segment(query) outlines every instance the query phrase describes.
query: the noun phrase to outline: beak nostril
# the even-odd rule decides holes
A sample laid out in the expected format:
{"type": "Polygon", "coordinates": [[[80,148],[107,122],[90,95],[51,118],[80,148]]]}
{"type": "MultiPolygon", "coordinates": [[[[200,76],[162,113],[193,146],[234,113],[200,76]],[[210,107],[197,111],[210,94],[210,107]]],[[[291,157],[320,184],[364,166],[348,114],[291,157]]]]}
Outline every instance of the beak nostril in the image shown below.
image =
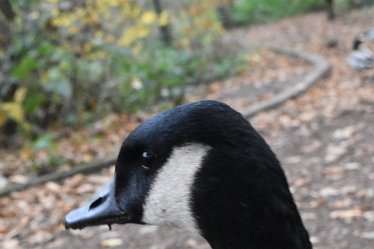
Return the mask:
{"type": "Polygon", "coordinates": [[[95,201],[90,204],[89,209],[93,209],[100,205],[105,201],[107,197],[105,195],[104,197],[100,197],[95,200],[95,201]]]}

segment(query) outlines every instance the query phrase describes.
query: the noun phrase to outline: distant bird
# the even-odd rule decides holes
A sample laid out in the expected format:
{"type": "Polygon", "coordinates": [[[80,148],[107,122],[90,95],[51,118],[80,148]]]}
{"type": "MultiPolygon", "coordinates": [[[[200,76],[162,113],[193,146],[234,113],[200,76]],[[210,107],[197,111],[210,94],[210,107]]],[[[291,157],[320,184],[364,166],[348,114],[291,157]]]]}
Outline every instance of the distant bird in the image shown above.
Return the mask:
{"type": "Polygon", "coordinates": [[[180,106],[157,115],[142,124],[127,137],[120,149],[112,182],[89,204],[71,212],[65,217],[65,228],[80,229],[85,227],[104,224],[108,225],[130,223],[164,225],[171,225],[191,232],[200,234],[216,249],[312,249],[311,243],[292,196],[284,173],[276,157],[264,140],[243,116],[225,104],[216,101],[206,100],[180,106]]]}
{"type": "Polygon", "coordinates": [[[370,68],[374,66],[374,56],[373,52],[369,49],[361,46],[363,45],[363,44],[370,41],[374,41],[374,28],[373,28],[361,34],[354,39],[353,44],[353,50],[350,56],[348,57],[347,61],[350,66],[355,69],[359,70],[366,69],[370,68]]]}

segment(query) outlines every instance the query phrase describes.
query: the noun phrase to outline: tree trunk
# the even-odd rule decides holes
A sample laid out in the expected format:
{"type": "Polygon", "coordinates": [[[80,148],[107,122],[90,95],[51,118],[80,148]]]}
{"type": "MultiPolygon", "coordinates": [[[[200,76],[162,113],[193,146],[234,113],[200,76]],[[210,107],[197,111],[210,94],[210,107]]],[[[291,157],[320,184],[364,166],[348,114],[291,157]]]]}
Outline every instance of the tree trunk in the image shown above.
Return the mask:
{"type": "MultiPolygon", "coordinates": [[[[160,31],[161,39],[164,44],[170,46],[172,42],[172,38],[170,30],[170,26],[167,24],[168,25],[163,25],[159,27],[160,31]]],[[[162,9],[161,0],[153,0],[154,9],[159,16],[162,12],[162,9]]]]}
{"type": "Polygon", "coordinates": [[[333,5],[333,0],[325,0],[325,1],[327,5],[327,16],[329,20],[333,20],[335,19],[335,15],[333,5]]]}
{"type": "Polygon", "coordinates": [[[1,11],[4,15],[8,21],[12,21],[13,20],[15,16],[15,12],[14,12],[10,3],[9,0],[0,0],[0,9],[1,11]]]}

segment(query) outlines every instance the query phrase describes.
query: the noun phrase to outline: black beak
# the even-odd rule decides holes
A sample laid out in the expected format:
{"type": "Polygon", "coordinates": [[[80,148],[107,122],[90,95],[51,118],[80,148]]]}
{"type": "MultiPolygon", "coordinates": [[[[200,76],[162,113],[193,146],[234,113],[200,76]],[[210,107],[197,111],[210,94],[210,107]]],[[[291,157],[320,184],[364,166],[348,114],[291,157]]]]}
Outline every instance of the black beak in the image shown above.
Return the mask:
{"type": "Polygon", "coordinates": [[[117,224],[121,224],[130,222],[130,215],[125,211],[120,208],[117,203],[115,197],[115,180],[112,180],[92,201],[84,206],[70,212],[68,214],[65,218],[64,224],[66,229],[81,229],[88,226],[102,225],[104,224],[111,225],[115,223],[117,224]]]}

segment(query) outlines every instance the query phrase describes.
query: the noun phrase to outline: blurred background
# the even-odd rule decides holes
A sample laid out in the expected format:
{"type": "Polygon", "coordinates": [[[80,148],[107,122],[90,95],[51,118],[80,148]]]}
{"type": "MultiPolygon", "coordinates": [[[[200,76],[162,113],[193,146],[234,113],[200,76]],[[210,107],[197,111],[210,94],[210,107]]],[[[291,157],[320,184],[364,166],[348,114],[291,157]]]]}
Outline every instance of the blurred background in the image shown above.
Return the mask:
{"type": "Polygon", "coordinates": [[[201,237],[193,237],[175,229],[127,225],[123,227],[114,226],[113,232],[101,227],[75,232],[65,231],[61,223],[65,214],[88,198],[112,176],[112,165],[123,139],[140,123],[154,114],[184,103],[207,98],[220,100],[245,113],[252,106],[270,101],[285,92],[296,88],[316,66],[296,56],[277,52],[263,44],[316,54],[331,67],[330,73],[322,76],[310,90],[274,109],[261,112],[251,118],[251,122],[268,141],[282,161],[297,202],[316,248],[374,248],[374,147],[373,112],[374,76],[373,65],[374,15],[373,0],[182,0],[178,1],[166,0],[1,0],[0,8],[0,248],[148,248],[210,248],[201,237]],[[360,47],[354,48],[354,41],[360,41],[360,47]]]}

